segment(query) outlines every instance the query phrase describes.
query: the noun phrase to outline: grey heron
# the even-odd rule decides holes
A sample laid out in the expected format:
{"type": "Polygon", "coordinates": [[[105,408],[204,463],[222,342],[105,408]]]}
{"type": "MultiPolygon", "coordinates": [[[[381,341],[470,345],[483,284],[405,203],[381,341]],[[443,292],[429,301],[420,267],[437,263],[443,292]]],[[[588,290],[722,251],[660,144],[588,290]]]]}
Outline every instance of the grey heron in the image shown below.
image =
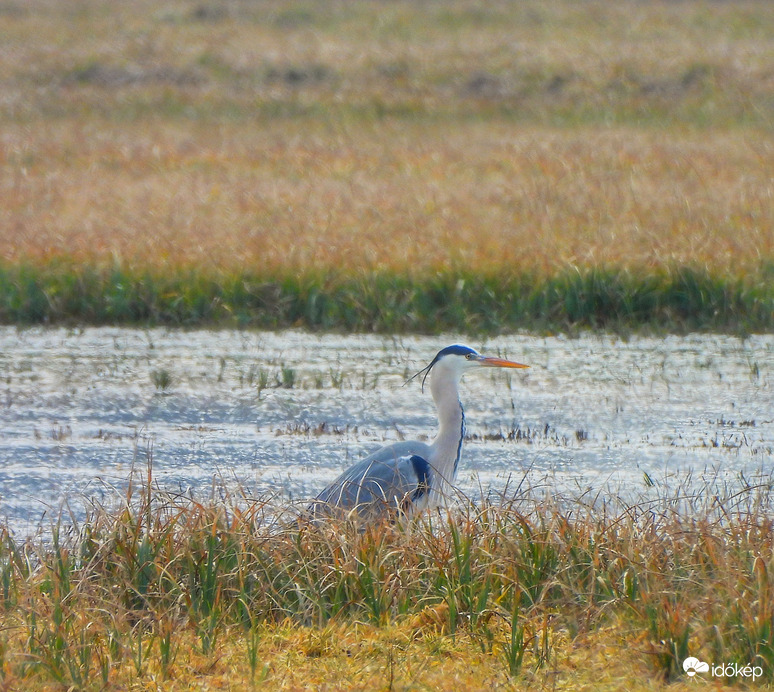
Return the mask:
{"type": "Polygon", "coordinates": [[[461,378],[467,371],[482,367],[525,368],[529,366],[500,358],[484,356],[468,346],[456,344],[442,349],[429,364],[409,379],[422,376],[422,391],[429,375],[431,392],[438,413],[439,425],[437,435],[430,444],[419,441],[402,441],[381,448],[363,459],[341,474],[315,498],[309,509],[313,516],[330,515],[352,515],[365,519],[374,519],[381,516],[411,515],[426,508],[440,505],[448,495],[457,475],[465,432],[465,416],[459,397],[459,385],[461,378]]]}

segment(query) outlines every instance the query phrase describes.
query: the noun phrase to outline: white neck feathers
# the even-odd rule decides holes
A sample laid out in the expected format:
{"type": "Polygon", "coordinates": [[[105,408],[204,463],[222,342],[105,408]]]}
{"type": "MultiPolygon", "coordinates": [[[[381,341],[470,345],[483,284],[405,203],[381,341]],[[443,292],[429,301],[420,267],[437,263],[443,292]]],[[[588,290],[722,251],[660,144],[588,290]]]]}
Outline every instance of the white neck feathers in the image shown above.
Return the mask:
{"type": "Polygon", "coordinates": [[[431,375],[431,392],[437,409],[439,421],[439,427],[437,435],[431,445],[433,451],[431,463],[435,471],[441,475],[446,483],[453,483],[461,454],[464,435],[464,413],[459,398],[459,392],[458,387],[461,374],[439,363],[434,369],[431,375]]]}

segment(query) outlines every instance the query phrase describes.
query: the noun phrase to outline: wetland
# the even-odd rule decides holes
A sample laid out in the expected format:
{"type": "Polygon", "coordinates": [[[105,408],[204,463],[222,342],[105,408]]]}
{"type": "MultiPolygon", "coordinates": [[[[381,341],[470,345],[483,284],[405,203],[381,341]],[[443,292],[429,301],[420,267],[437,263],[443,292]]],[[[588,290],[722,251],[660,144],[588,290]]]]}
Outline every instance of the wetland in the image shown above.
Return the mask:
{"type": "Polygon", "coordinates": [[[449,334],[435,337],[319,334],[293,330],[276,332],[104,328],[65,329],[3,327],[0,333],[0,511],[19,537],[49,530],[55,522],[78,520],[93,505],[113,506],[124,494],[134,469],[144,473],[150,461],[158,489],[206,500],[229,496],[244,504],[270,495],[285,504],[311,498],[341,471],[374,448],[399,439],[423,439],[434,435],[436,420],[430,392],[405,381],[446,344],[462,340],[484,352],[508,356],[532,366],[521,373],[493,372],[468,374],[460,392],[467,419],[467,435],[458,482],[460,493],[471,498],[513,493],[527,485],[542,492],[634,497],[652,487],[658,492],[708,479],[733,484],[771,475],[774,452],[774,336],[738,337],[710,335],[623,338],[588,334],[574,338],[518,334],[477,340],[449,334]]]}

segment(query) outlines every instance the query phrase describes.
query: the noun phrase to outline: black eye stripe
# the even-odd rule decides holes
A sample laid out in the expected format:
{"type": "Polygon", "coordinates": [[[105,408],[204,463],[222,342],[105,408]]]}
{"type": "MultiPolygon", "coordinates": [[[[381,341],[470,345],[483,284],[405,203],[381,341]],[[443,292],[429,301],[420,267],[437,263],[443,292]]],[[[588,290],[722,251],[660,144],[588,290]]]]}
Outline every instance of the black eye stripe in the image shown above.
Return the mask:
{"type": "Polygon", "coordinates": [[[424,385],[427,378],[434,365],[443,357],[447,355],[452,355],[463,356],[469,360],[475,359],[479,354],[473,349],[459,344],[455,344],[445,348],[438,352],[429,365],[422,369],[407,380],[405,384],[417,377],[422,375],[422,389],[424,389],[424,385]]]}

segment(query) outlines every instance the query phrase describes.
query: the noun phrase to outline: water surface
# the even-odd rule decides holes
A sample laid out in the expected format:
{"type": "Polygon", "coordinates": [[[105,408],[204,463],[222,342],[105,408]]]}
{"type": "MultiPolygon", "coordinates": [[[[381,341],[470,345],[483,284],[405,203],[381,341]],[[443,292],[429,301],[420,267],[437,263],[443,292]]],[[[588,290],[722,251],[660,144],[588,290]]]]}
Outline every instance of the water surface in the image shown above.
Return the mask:
{"type": "MultiPolygon", "coordinates": [[[[230,492],[256,497],[271,491],[295,499],[310,498],[341,471],[373,448],[403,438],[433,436],[436,415],[428,389],[423,393],[417,380],[404,386],[405,379],[426,364],[441,347],[460,340],[459,334],[441,338],[321,335],[301,332],[179,331],[113,328],[20,330],[0,327],[0,514],[20,536],[48,527],[64,509],[79,518],[89,501],[108,504],[124,491],[133,465],[144,469],[150,456],[157,486],[203,498],[230,492]]],[[[547,480],[554,486],[622,492],[643,487],[645,472],[657,483],[679,483],[681,478],[707,472],[731,478],[771,472],[774,462],[774,336],[695,336],[622,339],[590,335],[572,338],[514,335],[467,343],[485,352],[510,357],[532,366],[524,371],[486,370],[467,374],[460,390],[469,429],[458,483],[463,492],[474,495],[503,488],[526,475],[547,480]]]]}

